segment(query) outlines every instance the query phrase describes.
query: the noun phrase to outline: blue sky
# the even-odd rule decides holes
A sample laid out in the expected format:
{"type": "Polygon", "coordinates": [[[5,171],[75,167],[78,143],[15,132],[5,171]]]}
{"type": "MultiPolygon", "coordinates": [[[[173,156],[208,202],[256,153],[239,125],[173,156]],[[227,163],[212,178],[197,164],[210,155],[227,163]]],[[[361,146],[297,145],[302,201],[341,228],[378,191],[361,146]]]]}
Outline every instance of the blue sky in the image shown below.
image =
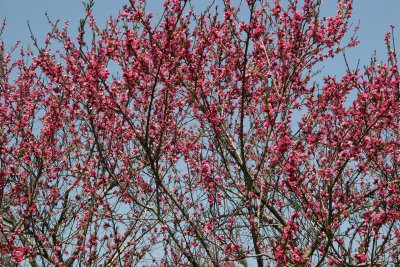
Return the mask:
{"type": "MultiPolygon", "coordinates": [[[[0,0],[0,19],[7,18],[7,26],[3,35],[3,40],[6,44],[7,48],[19,40],[25,45],[31,42],[27,23],[28,19],[35,36],[39,41],[43,39],[46,33],[50,29],[45,16],[46,10],[52,20],[60,19],[60,23],[69,20],[71,32],[76,31],[80,19],[84,17],[83,3],[79,0],[0,0]]],[[[348,57],[352,65],[355,66],[359,58],[362,64],[367,64],[372,53],[375,49],[379,58],[385,58],[385,46],[383,42],[384,34],[390,29],[389,24],[396,25],[395,34],[400,46],[400,16],[397,15],[400,8],[400,0],[355,0],[354,5],[353,21],[356,25],[360,20],[360,28],[358,35],[361,44],[357,47],[348,52],[348,57]]],[[[115,16],[121,8],[129,0],[95,0],[94,13],[100,26],[104,26],[106,20],[110,15],[115,16]]],[[[336,5],[336,0],[323,0],[324,4],[323,13],[329,15],[334,14],[336,5]]],[[[148,0],[148,9],[156,13],[160,8],[162,4],[163,0],[148,0]]],[[[340,74],[343,68],[340,63],[335,61],[334,66],[329,66],[331,74],[340,74]]],[[[204,6],[210,1],[206,0],[192,1],[200,6],[204,6]]]]}

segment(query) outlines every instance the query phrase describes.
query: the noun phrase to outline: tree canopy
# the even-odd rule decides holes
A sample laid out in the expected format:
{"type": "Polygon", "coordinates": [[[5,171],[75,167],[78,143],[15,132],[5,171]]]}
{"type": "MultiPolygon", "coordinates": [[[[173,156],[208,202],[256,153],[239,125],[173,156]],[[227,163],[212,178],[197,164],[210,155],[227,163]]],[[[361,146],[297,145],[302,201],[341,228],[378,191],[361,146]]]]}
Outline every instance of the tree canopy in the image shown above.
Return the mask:
{"type": "Polygon", "coordinates": [[[65,26],[49,21],[50,30],[42,47],[33,37],[32,47],[6,50],[0,42],[0,255],[0,264],[28,266],[215,266],[243,265],[268,266],[398,266],[400,262],[400,166],[400,100],[398,63],[391,32],[386,35],[387,60],[379,63],[373,56],[368,67],[348,68],[342,77],[327,75],[320,79],[320,69],[329,58],[344,54],[359,42],[349,35],[352,0],[339,0],[335,16],[325,18],[320,14],[321,0],[279,1],[247,0],[234,5],[228,0],[215,2],[203,12],[196,13],[191,0],[165,0],[161,16],[155,16],[146,9],[146,1],[131,0],[115,18],[110,18],[104,30],[98,26],[92,13],[93,1],[85,2],[86,15],[75,35],[65,26]]]}

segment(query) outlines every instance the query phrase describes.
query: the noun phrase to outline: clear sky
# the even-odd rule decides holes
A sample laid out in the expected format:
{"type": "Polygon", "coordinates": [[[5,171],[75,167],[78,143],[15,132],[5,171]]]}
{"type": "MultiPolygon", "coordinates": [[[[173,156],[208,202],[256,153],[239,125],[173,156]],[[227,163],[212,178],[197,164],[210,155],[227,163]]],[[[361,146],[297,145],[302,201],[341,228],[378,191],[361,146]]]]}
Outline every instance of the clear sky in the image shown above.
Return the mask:
{"type": "MultiPolygon", "coordinates": [[[[69,20],[71,32],[77,29],[80,19],[84,17],[84,10],[81,0],[0,0],[0,19],[7,18],[7,26],[2,38],[5,43],[8,48],[19,39],[24,46],[31,41],[27,23],[28,19],[35,36],[39,41],[43,39],[46,33],[50,29],[45,16],[46,10],[52,20],[60,19],[60,23],[69,20]]],[[[383,40],[385,32],[389,31],[391,24],[396,26],[395,31],[398,46],[400,46],[400,17],[399,13],[400,7],[400,0],[355,0],[353,17],[353,21],[356,25],[360,20],[360,28],[358,35],[361,44],[356,48],[349,51],[348,56],[354,67],[359,58],[362,64],[367,64],[372,53],[376,50],[379,58],[384,58],[385,54],[385,47],[383,40]]],[[[94,13],[100,26],[104,26],[106,20],[110,15],[115,16],[121,8],[129,0],[95,0],[94,13]]],[[[324,4],[323,14],[334,15],[337,0],[323,0],[324,4]]],[[[161,7],[163,0],[147,0],[148,9],[156,13],[161,7]]],[[[338,74],[342,73],[343,65],[336,63],[335,66],[329,66],[331,74],[338,74]]],[[[206,0],[195,0],[194,3],[204,6],[210,1],[206,0]]]]}

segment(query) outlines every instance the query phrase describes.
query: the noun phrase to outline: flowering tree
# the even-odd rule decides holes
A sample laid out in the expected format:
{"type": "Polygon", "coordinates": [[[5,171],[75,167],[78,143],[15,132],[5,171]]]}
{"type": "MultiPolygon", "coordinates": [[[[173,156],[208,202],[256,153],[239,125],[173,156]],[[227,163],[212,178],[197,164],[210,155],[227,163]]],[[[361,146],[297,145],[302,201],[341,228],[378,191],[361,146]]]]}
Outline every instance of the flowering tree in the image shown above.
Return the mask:
{"type": "Polygon", "coordinates": [[[291,0],[285,5],[279,1],[246,0],[238,6],[226,0],[197,15],[190,0],[168,0],[164,2],[162,16],[156,19],[145,8],[145,1],[132,1],[103,29],[98,28],[91,11],[93,2],[88,3],[76,38],[70,36],[65,25],[62,29],[50,21],[52,29],[41,48],[34,38],[32,49],[21,49],[19,60],[0,45],[0,248],[3,264],[38,266],[228,266],[235,264],[265,266],[392,266],[400,264],[400,101],[398,64],[390,33],[385,39],[388,49],[387,63],[379,63],[373,58],[366,68],[348,69],[343,77],[318,77],[320,62],[341,53],[358,42],[351,38],[344,44],[352,8],[352,0],[339,0],[336,16],[325,18],[320,15],[321,0],[291,0]]]}

